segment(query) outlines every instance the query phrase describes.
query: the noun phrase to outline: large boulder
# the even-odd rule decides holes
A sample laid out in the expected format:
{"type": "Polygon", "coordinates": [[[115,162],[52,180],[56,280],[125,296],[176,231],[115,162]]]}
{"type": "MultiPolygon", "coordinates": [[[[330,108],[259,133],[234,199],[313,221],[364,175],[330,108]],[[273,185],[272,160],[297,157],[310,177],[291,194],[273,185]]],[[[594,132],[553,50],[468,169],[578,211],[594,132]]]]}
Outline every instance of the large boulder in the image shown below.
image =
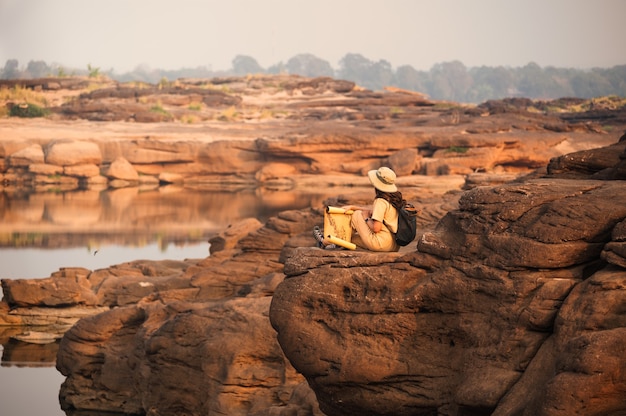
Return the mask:
{"type": "Polygon", "coordinates": [[[577,178],[593,175],[599,178],[614,179],[618,179],[622,180],[626,179],[626,133],[618,143],[608,146],[590,150],[585,150],[572,153],[553,158],[548,165],[548,172],[557,175],[577,178]]]}
{"type": "Polygon", "coordinates": [[[248,218],[233,224],[229,225],[226,229],[210,239],[209,241],[210,245],[210,253],[213,255],[220,251],[227,249],[234,249],[239,241],[239,240],[262,227],[262,223],[255,218],[248,218]]]}
{"type": "Polygon", "coordinates": [[[99,146],[94,142],[71,140],[57,140],[49,143],[45,148],[45,163],[60,166],[64,166],[85,165],[90,164],[99,166],[102,162],[102,155],[99,146]]]}
{"type": "Polygon", "coordinates": [[[44,152],[41,146],[37,144],[32,144],[11,154],[9,158],[9,166],[14,167],[26,167],[32,164],[42,164],[44,161],[44,152]]]}
{"type": "Polygon", "coordinates": [[[105,172],[106,176],[111,179],[117,179],[136,182],[140,178],[137,172],[131,163],[123,157],[119,156],[113,161],[105,172]]]}
{"type": "Polygon", "coordinates": [[[96,297],[87,278],[89,274],[88,270],[84,269],[76,272],[61,275],[56,278],[51,277],[44,279],[2,279],[2,290],[6,297],[6,301],[12,308],[30,306],[43,307],[60,307],[74,305],[96,306],[96,297]]]}
{"type": "Polygon", "coordinates": [[[417,149],[410,148],[398,151],[389,156],[386,164],[399,176],[408,176],[421,169],[418,162],[421,158],[418,153],[417,149]]]}
{"type": "Polygon", "coordinates": [[[63,409],[93,409],[131,414],[204,414],[248,415],[273,406],[286,405],[291,397],[291,393],[302,381],[285,359],[267,318],[270,297],[236,299],[217,303],[196,303],[174,302],[165,305],[160,302],[150,302],[118,309],[81,321],[65,334],[57,358],[57,368],[68,378],[61,388],[60,397],[63,409]],[[95,388],[99,394],[89,394],[95,388]]]}

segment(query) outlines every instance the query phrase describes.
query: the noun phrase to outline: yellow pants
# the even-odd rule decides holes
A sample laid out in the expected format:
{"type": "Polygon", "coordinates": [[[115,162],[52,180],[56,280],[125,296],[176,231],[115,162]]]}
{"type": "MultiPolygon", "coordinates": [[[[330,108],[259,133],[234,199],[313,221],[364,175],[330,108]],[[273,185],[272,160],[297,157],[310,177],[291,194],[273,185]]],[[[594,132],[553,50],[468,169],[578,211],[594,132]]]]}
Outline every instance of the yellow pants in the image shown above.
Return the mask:
{"type": "Polygon", "coordinates": [[[352,236],[352,242],[361,248],[364,248],[372,251],[385,252],[398,251],[399,247],[395,242],[394,236],[384,224],[382,224],[382,229],[377,233],[375,233],[370,229],[368,224],[363,217],[362,211],[358,210],[353,213],[351,220],[351,225],[358,234],[352,236]]]}

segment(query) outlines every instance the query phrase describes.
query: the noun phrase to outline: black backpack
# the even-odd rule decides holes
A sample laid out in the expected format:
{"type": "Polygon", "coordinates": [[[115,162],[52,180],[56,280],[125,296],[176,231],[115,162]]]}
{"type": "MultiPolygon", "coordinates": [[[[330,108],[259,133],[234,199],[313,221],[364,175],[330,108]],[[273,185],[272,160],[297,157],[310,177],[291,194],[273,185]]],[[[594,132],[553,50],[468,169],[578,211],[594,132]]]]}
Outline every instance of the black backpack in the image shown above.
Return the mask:
{"type": "Polygon", "coordinates": [[[398,207],[394,205],[398,212],[398,224],[397,231],[395,234],[395,241],[400,246],[405,246],[411,243],[416,238],[416,223],[417,209],[411,204],[406,202],[406,200],[402,200],[402,205],[398,207]]]}

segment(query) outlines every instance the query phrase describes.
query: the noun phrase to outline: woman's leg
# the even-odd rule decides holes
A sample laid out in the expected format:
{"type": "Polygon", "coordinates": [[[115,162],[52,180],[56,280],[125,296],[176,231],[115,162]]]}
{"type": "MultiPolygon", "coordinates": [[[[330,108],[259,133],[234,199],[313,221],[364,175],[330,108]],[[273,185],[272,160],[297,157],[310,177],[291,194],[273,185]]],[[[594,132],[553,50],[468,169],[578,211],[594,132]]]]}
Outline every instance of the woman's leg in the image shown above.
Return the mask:
{"type": "Polygon", "coordinates": [[[359,236],[353,236],[352,242],[358,246],[374,251],[382,251],[383,248],[376,234],[369,227],[369,226],[365,220],[365,215],[369,214],[359,210],[353,212],[351,222],[352,227],[355,229],[359,236]]]}

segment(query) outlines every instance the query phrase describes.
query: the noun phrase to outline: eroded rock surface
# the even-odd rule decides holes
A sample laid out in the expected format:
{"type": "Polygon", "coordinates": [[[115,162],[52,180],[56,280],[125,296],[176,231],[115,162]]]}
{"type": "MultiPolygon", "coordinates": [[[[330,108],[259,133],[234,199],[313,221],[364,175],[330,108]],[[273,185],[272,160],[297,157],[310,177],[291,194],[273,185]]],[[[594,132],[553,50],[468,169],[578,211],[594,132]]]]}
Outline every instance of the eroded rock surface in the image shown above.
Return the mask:
{"type": "MultiPolygon", "coordinates": [[[[400,256],[389,254],[381,256],[351,252],[319,253],[302,248],[285,263],[286,278],[273,295],[270,316],[287,357],[315,391],[323,412],[328,415],[368,414],[373,415],[527,415],[622,414],[626,409],[626,326],[626,273],[623,254],[624,224],[626,217],[626,177],[614,177],[609,181],[588,179],[597,171],[606,167],[575,169],[587,173],[586,179],[563,179],[553,174],[490,187],[477,187],[461,195],[458,209],[449,212],[433,231],[421,236],[416,251],[400,256]]],[[[574,159],[600,166],[603,152],[592,152],[574,159]]],[[[617,153],[617,165],[623,160],[623,149],[617,153]]]]}
{"type": "Polygon", "coordinates": [[[62,402],[65,408],[87,409],[138,414],[166,415],[181,414],[219,414],[244,415],[288,401],[294,387],[301,382],[285,359],[270,327],[267,313],[270,297],[237,298],[215,304],[211,302],[196,303],[168,301],[145,302],[136,306],[116,309],[92,318],[82,320],[68,332],[62,341],[56,365],[68,378],[61,391],[62,402]]]}

